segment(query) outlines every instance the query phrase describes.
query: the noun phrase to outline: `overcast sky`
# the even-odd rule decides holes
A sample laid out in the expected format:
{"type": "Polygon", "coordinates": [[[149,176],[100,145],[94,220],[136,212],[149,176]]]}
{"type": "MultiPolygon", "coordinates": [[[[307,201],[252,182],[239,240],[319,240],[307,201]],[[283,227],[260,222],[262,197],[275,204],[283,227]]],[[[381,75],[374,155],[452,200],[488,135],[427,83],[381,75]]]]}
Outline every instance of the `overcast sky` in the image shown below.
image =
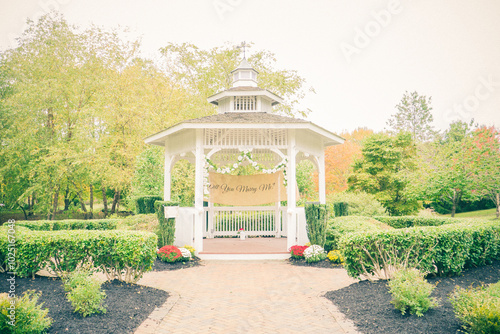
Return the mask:
{"type": "Polygon", "coordinates": [[[420,94],[432,97],[434,125],[438,130],[446,129],[450,122],[458,119],[467,121],[473,118],[480,123],[500,127],[500,0],[418,0],[384,1],[324,0],[161,0],[0,0],[0,50],[15,46],[14,39],[22,33],[27,18],[35,19],[51,9],[58,9],[70,23],[85,27],[92,23],[105,27],[128,26],[136,36],[142,36],[144,55],[155,58],[158,49],[170,42],[178,43],[189,42],[204,48],[219,46],[227,42],[236,45],[244,41],[255,43],[254,49],[265,49],[275,53],[279,68],[295,69],[317,93],[309,94],[302,105],[313,110],[308,119],[334,132],[351,131],[359,126],[382,131],[405,91],[416,91],[420,94]]]}

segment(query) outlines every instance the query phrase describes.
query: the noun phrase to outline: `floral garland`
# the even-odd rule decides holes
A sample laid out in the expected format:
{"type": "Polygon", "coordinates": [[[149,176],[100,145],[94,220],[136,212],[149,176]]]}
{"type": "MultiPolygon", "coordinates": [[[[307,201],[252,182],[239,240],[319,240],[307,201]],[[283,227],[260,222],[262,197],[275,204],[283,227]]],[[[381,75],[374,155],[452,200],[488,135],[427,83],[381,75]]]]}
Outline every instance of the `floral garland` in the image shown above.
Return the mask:
{"type": "Polygon", "coordinates": [[[208,189],[209,189],[208,173],[212,170],[222,174],[228,174],[239,168],[241,164],[245,162],[245,160],[248,161],[253,168],[258,171],[262,171],[262,173],[269,174],[275,173],[280,170],[283,170],[284,178],[284,185],[287,186],[287,180],[286,169],[288,161],[286,156],[281,162],[272,168],[268,169],[264,168],[255,161],[253,159],[252,153],[248,150],[243,150],[240,154],[237,159],[238,161],[229,167],[219,167],[205,155],[204,176],[204,183],[205,187],[204,193],[207,194],[209,193],[208,189]]]}

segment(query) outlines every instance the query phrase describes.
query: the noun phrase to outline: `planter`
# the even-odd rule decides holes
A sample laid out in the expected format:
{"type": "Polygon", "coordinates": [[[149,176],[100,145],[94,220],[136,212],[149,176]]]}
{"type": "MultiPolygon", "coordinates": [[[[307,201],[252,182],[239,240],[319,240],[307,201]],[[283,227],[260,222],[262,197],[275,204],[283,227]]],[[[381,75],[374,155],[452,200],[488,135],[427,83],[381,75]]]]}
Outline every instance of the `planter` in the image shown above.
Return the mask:
{"type": "Polygon", "coordinates": [[[240,240],[245,240],[246,239],[246,235],[245,232],[240,232],[239,236],[240,234],[240,240]]]}

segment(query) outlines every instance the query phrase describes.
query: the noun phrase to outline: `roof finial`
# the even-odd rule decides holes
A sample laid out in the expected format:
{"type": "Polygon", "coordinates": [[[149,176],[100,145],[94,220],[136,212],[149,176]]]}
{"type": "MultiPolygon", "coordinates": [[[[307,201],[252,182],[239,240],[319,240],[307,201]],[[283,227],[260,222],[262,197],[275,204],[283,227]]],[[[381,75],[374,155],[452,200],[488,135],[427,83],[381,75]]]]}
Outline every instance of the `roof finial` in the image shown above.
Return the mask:
{"type": "Polygon", "coordinates": [[[238,45],[237,48],[243,48],[243,52],[244,54],[243,59],[246,59],[246,47],[249,46],[244,40],[239,47],[238,45]]]}

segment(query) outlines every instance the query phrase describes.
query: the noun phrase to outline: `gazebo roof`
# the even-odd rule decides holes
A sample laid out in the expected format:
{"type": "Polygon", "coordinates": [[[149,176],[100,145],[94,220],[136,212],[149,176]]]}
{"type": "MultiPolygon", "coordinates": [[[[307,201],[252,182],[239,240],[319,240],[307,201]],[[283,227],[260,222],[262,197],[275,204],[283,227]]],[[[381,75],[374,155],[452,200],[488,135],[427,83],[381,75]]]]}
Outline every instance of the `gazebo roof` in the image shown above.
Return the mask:
{"type": "Polygon", "coordinates": [[[146,143],[160,146],[164,146],[165,139],[169,136],[175,133],[197,129],[223,129],[227,128],[232,129],[294,129],[301,131],[311,132],[321,137],[324,147],[343,143],[345,139],[311,122],[302,119],[278,115],[265,112],[229,112],[183,121],[144,139],[146,143]]]}

